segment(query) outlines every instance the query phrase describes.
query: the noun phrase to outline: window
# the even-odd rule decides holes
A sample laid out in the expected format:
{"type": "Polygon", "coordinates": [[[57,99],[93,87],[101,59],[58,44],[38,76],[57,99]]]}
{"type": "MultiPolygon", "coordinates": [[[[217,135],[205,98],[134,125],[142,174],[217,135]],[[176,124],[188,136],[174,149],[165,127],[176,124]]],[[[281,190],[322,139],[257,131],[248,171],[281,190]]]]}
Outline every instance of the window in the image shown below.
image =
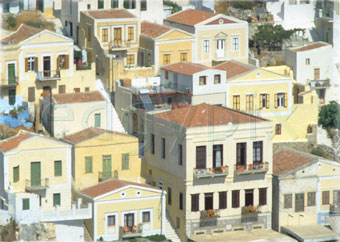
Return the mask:
{"type": "Polygon", "coordinates": [[[129,153],[125,153],[127,154],[122,154],[122,170],[129,170],[129,153]]]}
{"type": "Polygon", "coordinates": [[[255,141],[257,142],[253,142],[253,162],[254,164],[259,163],[263,163],[263,141],[255,141]]]}
{"type": "Polygon", "coordinates": [[[191,197],[191,211],[194,212],[199,211],[199,194],[192,194],[191,197]]]}
{"type": "Polygon", "coordinates": [[[16,90],[14,89],[12,89],[8,91],[9,101],[9,105],[14,105],[16,101],[16,90]]]}
{"type": "Polygon", "coordinates": [[[59,87],[59,94],[61,94],[66,92],[66,86],[64,85],[59,85],[58,89],[59,87]]]}
{"type": "Polygon", "coordinates": [[[151,154],[155,154],[155,138],[154,134],[151,134],[151,154]]]}
{"type": "Polygon", "coordinates": [[[134,54],[128,54],[127,57],[127,65],[134,65],[135,63],[135,59],[134,54]]]}
{"type": "Polygon", "coordinates": [[[162,158],[165,159],[166,155],[166,145],[165,138],[162,138],[162,158]]]}
{"type": "Polygon", "coordinates": [[[122,28],[114,28],[114,46],[120,46],[122,43],[122,28]]]}
{"type": "Polygon", "coordinates": [[[165,65],[170,64],[170,54],[163,54],[163,64],[165,65]]]}
{"type": "Polygon", "coordinates": [[[178,149],[178,164],[182,166],[183,164],[183,148],[181,144],[179,144],[178,149]]]}
{"type": "Polygon", "coordinates": [[[13,182],[15,183],[19,181],[19,165],[15,167],[13,167],[13,182]]]}
{"type": "Polygon", "coordinates": [[[103,9],[104,7],[104,0],[98,0],[98,9],[103,9]]]}
{"type": "Polygon", "coordinates": [[[292,194],[284,194],[284,208],[287,209],[292,208],[292,194]]]}
{"type": "Polygon", "coordinates": [[[233,190],[232,193],[232,208],[236,208],[240,207],[240,191],[238,190],[233,190]]]}
{"type": "Polygon", "coordinates": [[[206,76],[200,76],[199,79],[199,84],[200,86],[205,85],[206,85],[206,76]]]}
{"type": "Polygon", "coordinates": [[[134,27],[130,26],[128,28],[128,41],[134,41],[134,27]]]}
{"type": "Polygon", "coordinates": [[[166,69],[165,74],[165,79],[168,80],[169,78],[169,73],[166,69]]]}
{"type": "Polygon", "coordinates": [[[58,160],[59,161],[54,161],[54,175],[57,176],[62,176],[62,161],[58,160]]]}
{"type": "Polygon", "coordinates": [[[86,157],[85,158],[85,173],[92,173],[93,171],[93,158],[92,156],[88,156],[86,157]]]}
{"type": "Polygon", "coordinates": [[[305,61],[305,63],[306,65],[310,65],[310,58],[306,58],[305,61]]]}
{"type": "Polygon", "coordinates": [[[95,127],[97,128],[101,126],[101,114],[95,114],[95,127]]]}
{"type": "MultiPolygon", "coordinates": [[[[87,4],[87,9],[90,10],[91,8],[91,4],[87,4]]],[[[66,23],[68,22],[66,21],[65,21],[66,23]]]]}
{"type": "Polygon", "coordinates": [[[149,223],[150,221],[150,212],[148,211],[146,212],[142,212],[142,222],[145,223],[149,223]]]}
{"type": "Polygon", "coordinates": [[[307,205],[310,206],[315,206],[316,204],[316,193],[314,192],[308,192],[308,196],[307,205]]]}
{"type": "Polygon", "coordinates": [[[147,9],[147,0],[141,0],[140,5],[141,3],[141,11],[146,11],[147,9]]]}
{"type": "Polygon", "coordinates": [[[111,0],[111,8],[114,9],[119,7],[119,0],[111,0]]]}
{"type": "Polygon", "coordinates": [[[74,23],[70,22],[70,35],[72,38],[73,34],[73,24],[74,23]]]}
{"type": "Polygon", "coordinates": [[[92,30],[91,32],[91,27],[88,27],[87,30],[88,30],[87,33],[87,37],[88,41],[91,41],[91,36],[92,32],[91,34],[92,30]]]}
{"type": "Polygon", "coordinates": [[[249,112],[253,111],[254,103],[254,99],[252,94],[248,94],[250,95],[246,95],[246,111],[249,112]]]}
{"type": "Polygon", "coordinates": [[[267,108],[268,110],[269,106],[269,94],[260,94],[260,103],[259,105],[260,109],[265,108],[267,108]]]}
{"type": "Polygon", "coordinates": [[[268,204],[267,203],[267,188],[259,188],[259,204],[260,206],[268,204]]]}
{"type": "Polygon", "coordinates": [[[209,210],[213,209],[213,193],[207,193],[203,194],[206,196],[204,196],[205,204],[205,210],[209,210]]]}
{"type": "Polygon", "coordinates": [[[237,165],[246,165],[246,143],[244,142],[242,143],[237,143],[236,147],[237,151],[236,153],[237,155],[237,165]]]}
{"type": "Polygon", "coordinates": [[[303,212],[304,210],[304,193],[297,193],[299,194],[295,194],[295,212],[303,212]]]}
{"type": "Polygon", "coordinates": [[[57,59],[57,68],[58,70],[63,69],[68,69],[69,67],[69,56],[67,55],[59,55],[57,59]]]}
{"type": "Polygon", "coordinates": [[[178,217],[176,217],[176,225],[177,229],[180,229],[180,218],[178,217]]]}
{"type": "Polygon", "coordinates": [[[234,95],[233,98],[233,109],[238,110],[240,110],[240,95],[234,95]]]}
{"type": "Polygon", "coordinates": [[[320,78],[320,68],[314,68],[314,80],[319,80],[320,78]]]}
{"type": "Polygon", "coordinates": [[[182,210],[183,210],[183,193],[180,192],[179,195],[179,209],[182,210]]]}
{"type": "Polygon", "coordinates": [[[24,198],[26,199],[22,199],[22,210],[29,210],[30,208],[30,199],[28,198],[24,198]]]}
{"type": "Polygon", "coordinates": [[[125,9],[135,9],[136,7],[136,0],[124,0],[124,5],[123,5],[125,9]]]}
{"type": "Polygon", "coordinates": [[[180,61],[185,62],[187,62],[187,53],[180,53],[180,61]]]}
{"type": "Polygon", "coordinates": [[[102,28],[102,42],[108,42],[108,28],[102,28]]]}
{"type": "Polygon", "coordinates": [[[80,88],[74,88],[74,93],[79,93],[80,92],[80,88]]]}
{"type": "Polygon", "coordinates": [[[197,146],[196,149],[196,169],[205,169],[206,167],[206,146],[197,146]]]}
{"type": "Polygon", "coordinates": [[[169,186],[168,189],[168,195],[167,193],[168,197],[168,205],[171,205],[172,201],[172,190],[169,186]]]}
{"type": "Polygon", "coordinates": [[[330,202],[330,192],[328,191],[323,191],[322,194],[322,205],[328,205],[330,202]]]}
{"type": "Polygon", "coordinates": [[[219,167],[221,167],[223,164],[223,145],[213,145],[213,166],[214,168],[219,167]]]}
{"type": "Polygon", "coordinates": [[[210,52],[210,40],[203,40],[203,51],[206,53],[210,52]]]}
{"type": "Polygon", "coordinates": [[[147,66],[151,66],[151,55],[149,52],[147,55],[147,66]]]}
{"type": "Polygon", "coordinates": [[[223,192],[219,192],[219,209],[226,209],[227,207],[227,192],[225,191],[223,192]]]}
{"type": "Polygon", "coordinates": [[[275,108],[282,107],[287,107],[287,94],[285,93],[277,93],[275,96],[275,108]]]}
{"type": "Polygon", "coordinates": [[[232,50],[234,51],[238,51],[239,49],[239,39],[240,41],[239,37],[233,37],[232,40],[232,50]]]}
{"type": "Polygon", "coordinates": [[[108,216],[107,217],[107,226],[115,226],[115,215],[110,215],[108,216]]]}
{"type": "Polygon", "coordinates": [[[245,206],[254,206],[254,189],[246,189],[245,192],[245,206]]]}
{"type": "Polygon", "coordinates": [[[289,0],[289,5],[296,5],[297,4],[297,0],[289,0]]]}
{"type": "Polygon", "coordinates": [[[275,127],[275,134],[277,135],[281,135],[281,124],[276,124],[275,127]]]}
{"type": "Polygon", "coordinates": [[[53,206],[55,207],[56,206],[60,206],[61,204],[61,197],[60,193],[56,193],[54,194],[53,195],[53,206]]]}
{"type": "Polygon", "coordinates": [[[26,72],[30,72],[37,71],[36,68],[36,57],[29,57],[25,59],[26,68],[26,72]]]}
{"type": "Polygon", "coordinates": [[[220,84],[221,82],[221,75],[220,74],[216,74],[215,76],[214,74],[214,84],[220,84]]]}

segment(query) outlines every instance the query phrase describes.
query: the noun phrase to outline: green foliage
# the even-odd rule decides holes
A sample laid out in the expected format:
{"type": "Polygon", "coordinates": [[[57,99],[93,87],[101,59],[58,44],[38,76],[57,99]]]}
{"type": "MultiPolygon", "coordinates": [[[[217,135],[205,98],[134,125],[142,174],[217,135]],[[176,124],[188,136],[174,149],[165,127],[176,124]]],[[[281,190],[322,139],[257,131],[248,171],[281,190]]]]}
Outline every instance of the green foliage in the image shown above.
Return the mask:
{"type": "Polygon", "coordinates": [[[314,148],[313,150],[312,148],[311,154],[322,157],[324,157],[325,153],[324,155],[323,149],[322,151],[320,148],[314,148]]]}
{"type": "Polygon", "coordinates": [[[16,27],[17,22],[15,16],[14,18],[14,14],[13,16],[12,14],[8,16],[7,20],[7,24],[10,29],[12,29],[16,27]]]}
{"type": "Polygon", "coordinates": [[[244,9],[251,9],[257,4],[254,1],[248,0],[243,1],[243,0],[241,1],[231,1],[231,5],[233,8],[244,9]]]}
{"type": "Polygon", "coordinates": [[[327,105],[322,106],[320,112],[319,111],[318,123],[324,128],[336,128],[340,127],[340,107],[338,103],[334,101],[332,101],[327,105]]]}
{"type": "Polygon", "coordinates": [[[170,0],[163,0],[163,4],[168,6],[172,7],[171,14],[172,12],[172,14],[180,11],[181,9],[181,8],[177,3],[173,2],[170,0]]]}
{"type": "Polygon", "coordinates": [[[18,117],[18,112],[16,108],[12,109],[9,113],[13,118],[17,119],[18,117]]]}
{"type": "Polygon", "coordinates": [[[156,234],[158,235],[153,235],[145,237],[145,238],[150,240],[153,241],[166,241],[166,237],[164,235],[156,234]]]}

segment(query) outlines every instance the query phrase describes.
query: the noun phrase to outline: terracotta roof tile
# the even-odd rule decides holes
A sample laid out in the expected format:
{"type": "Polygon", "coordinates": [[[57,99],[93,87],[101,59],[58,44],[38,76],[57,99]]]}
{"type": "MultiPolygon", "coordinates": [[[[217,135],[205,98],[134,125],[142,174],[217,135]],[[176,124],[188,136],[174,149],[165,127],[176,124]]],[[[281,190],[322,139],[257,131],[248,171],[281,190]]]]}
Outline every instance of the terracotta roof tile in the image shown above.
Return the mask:
{"type": "Polygon", "coordinates": [[[154,114],[153,116],[157,117],[170,122],[173,122],[186,127],[197,127],[210,126],[227,125],[229,122],[234,123],[241,123],[262,122],[267,120],[254,116],[231,109],[203,103],[199,105],[180,108],[165,112],[154,114]]]}
{"type": "Polygon", "coordinates": [[[21,42],[27,39],[44,30],[45,29],[41,29],[22,24],[18,29],[17,31],[2,39],[1,42],[3,44],[16,44],[21,42]]]}
{"type": "Polygon", "coordinates": [[[90,92],[86,92],[80,93],[82,92],[74,93],[73,93],[54,94],[53,97],[54,101],[59,104],[76,103],[92,102],[101,101],[105,101],[105,100],[102,96],[99,91],[94,91],[90,92]]]}
{"type": "Polygon", "coordinates": [[[158,189],[152,186],[145,184],[138,183],[121,180],[114,179],[110,179],[110,180],[102,182],[98,184],[80,191],[82,193],[90,197],[95,198],[99,196],[118,189],[124,187],[131,185],[153,189],[158,189]]]}
{"type": "Polygon", "coordinates": [[[154,23],[149,22],[147,21],[143,21],[141,24],[141,34],[145,36],[151,37],[152,38],[156,38],[161,35],[169,31],[171,29],[165,26],[154,23]]]}
{"type": "Polygon", "coordinates": [[[75,133],[69,135],[64,137],[63,139],[70,142],[74,144],[80,143],[81,142],[92,138],[104,133],[109,133],[114,134],[127,136],[134,137],[127,134],[109,130],[107,130],[96,128],[91,127],[75,133]]]}
{"type": "Polygon", "coordinates": [[[189,9],[176,13],[166,19],[173,21],[190,25],[195,25],[208,19],[216,15],[216,14],[211,13],[193,9],[189,9]]]}
{"type": "Polygon", "coordinates": [[[223,70],[227,72],[227,79],[229,79],[233,77],[249,71],[255,69],[255,66],[253,69],[252,67],[236,61],[229,61],[222,63],[212,68],[215,68],[213,69],[223,70]]]}
{"type": "Polygon", "coordinates": [[[174,72],[179,73],[186,75],[191,75],[196,73],[202,71],[209,69],[209,67],[199,64],[195,63],[183,62],[177,62],[179,63],[169,64],[171,65],[162,66],[162,70],[163,69],[174,72]]]}
{"type": "Polygon", "coordinates": [[[292,50],[299,52],[300,51],[304,51],[318,48],[329,45],[329,44],[322,42],[315,42],[310,44],[309,44],[303,47],[297,48],[292,50]]]}
{"type": "Polygon", "coordinates": [[[4,152],[10,151],[11,150],[19,146],[21,142],[33,136],[28,133],[19,132],[16,136],[14,136],[2,141],[0,144],[0,150],[4,152]]]}
{"type": "Polygon", "coordinates": [[[98,10],[88,11],[87,13],[92,17],[96,19],[104,19],[121,18],[136,18],[136,16],[132,14],[128,11],[124,9],[112,9],[110,10],[98,10]]]}
{"type": "Polygon", "coordinates": [[[310,154],[296,151],[289,149],[285,149],[283,150],[278,152],[273,155],[273,174],[277,176],[284,174],[299,167],[316,160],[320,159],[321,158],[310,154]]]}

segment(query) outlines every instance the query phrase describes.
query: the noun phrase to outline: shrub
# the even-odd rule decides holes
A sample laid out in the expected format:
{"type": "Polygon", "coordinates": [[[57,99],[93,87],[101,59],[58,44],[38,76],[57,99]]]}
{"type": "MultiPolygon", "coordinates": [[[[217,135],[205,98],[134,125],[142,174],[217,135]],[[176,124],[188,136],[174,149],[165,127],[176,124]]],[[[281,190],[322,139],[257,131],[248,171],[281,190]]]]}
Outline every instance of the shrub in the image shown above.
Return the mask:
{"type": "Polygon", "coordinates": [[[322,151],[320,148],[314,148],[313,150],[312,148],[311,154],[322,157],[324,157],[325,153],[324,155],[323,149],[322,151]]]}
{"type": "Polygon", "coordinates": [[[339,109],[340,111],[340,107],[338,103],[334,101],[331,101],[329,104],[322,106],[320,112],[319,111],[318,123],[324,128],[338,128],[340,123],[340,114],[339,109]]]}
{"type": "Polygon", "coordinates": [[[172,14],[177,12],[181,10],[181,7],[176,3],[170,0],[164,0],[163,3],[164,5],[171,6],[172,8],[171,12],[172,14]]]}
{"type": "Polygon", "coordinates": [[[251,1],[248,0],[244,1],[231,1],[231,5],[233,8],[246,9],[252,9],[256,4],[255,2],[250,0],[251,1]]]}
{"type": "Polygon", "coordinates": [[[18,112],[16,108],[12,109],[9,113],[13,118],[17,119],[18,117],[18,112]]]}
{"type": "Polygon", "coordinates": [[[40,28],[49,29],[47,30],[55,31],[55,27],[54,23],[45,20],[40,14],[33,12],[23,12],[17,15],[9,15],[9,16],[6,21],[7,21],[7,26],[9,29],[14,31],[18,29],[18,28],[21,24],[25,24],[29,25],[33,27],[40,28]]]}
{"type": "Polygon", "coordinates": [[[150,240],[153,241],[166,241],[166,237],[164,235],[156,234],[158,235],[153,235],[145,237],[145,238],[150,240]]]}

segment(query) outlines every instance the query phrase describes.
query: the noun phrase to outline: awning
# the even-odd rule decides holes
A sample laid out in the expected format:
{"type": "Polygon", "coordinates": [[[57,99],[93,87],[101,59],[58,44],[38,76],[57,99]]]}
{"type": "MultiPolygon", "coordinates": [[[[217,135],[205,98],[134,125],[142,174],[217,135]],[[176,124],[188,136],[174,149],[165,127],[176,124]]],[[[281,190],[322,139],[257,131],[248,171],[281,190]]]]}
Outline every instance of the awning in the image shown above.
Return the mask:
{"type": "Polygon", "coordinates": [[[339,235],[333,231],[322,225],[317,224],[313,224],[311,225],[303,225],[289,226],[285,226],[281,227],[281,233],[285,233],[302,242],[315,242],[340,240],[340,235],[339,235]]]}

